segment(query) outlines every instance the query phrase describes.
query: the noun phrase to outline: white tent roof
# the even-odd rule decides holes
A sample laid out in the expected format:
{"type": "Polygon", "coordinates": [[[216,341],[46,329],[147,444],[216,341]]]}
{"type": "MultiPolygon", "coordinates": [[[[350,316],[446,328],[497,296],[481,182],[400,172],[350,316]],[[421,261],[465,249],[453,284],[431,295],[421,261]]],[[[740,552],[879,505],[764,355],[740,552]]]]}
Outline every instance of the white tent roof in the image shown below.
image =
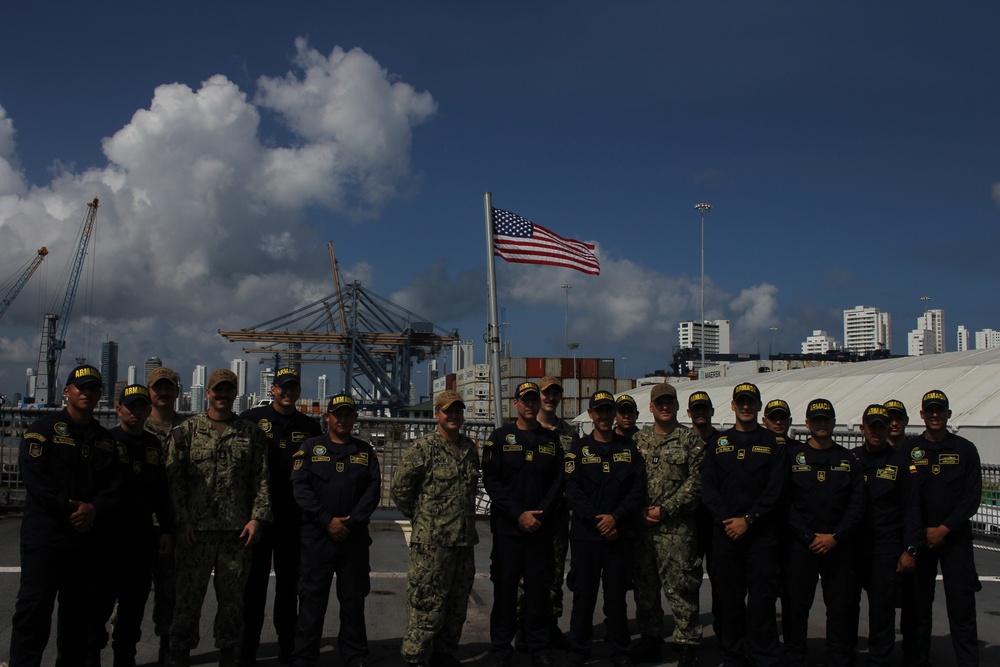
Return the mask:
{"type": "MultiPolygon", "coordinates": [[[[752,381],[759,387],[764,402],[777,398],[785,399],[791,408],[793,425],[803,426],[806,406],[811,399],[822,397],[830,400],[836,408],[838,428],[857,429],[863,412],[868,405],[894,399],[901,400],[908,409],[911,431],[918,433],[922,424],[920,417],[920,398],[930,389],[941,389],[948,396],[953,414],[949,422],[950,429],[977,443],[983,462],[1000,463],[1000,349],[986,349],[818,367],[745,376],[678,383],[676,387],[681,408],[681,421],[686,422],[687,398],[696,391],[706,391],[711,397],[716,409],[715,420],[729,426],[734,422],[730,406],[732,387],[742,382],[752,381]]],[[[639,387],[629,392],[639,407],[639,424],[650,424],[652,420],[648,407],[652,385],[639,387]]],[[[589,421],[585,412],[573,421],[589,421]]]]}

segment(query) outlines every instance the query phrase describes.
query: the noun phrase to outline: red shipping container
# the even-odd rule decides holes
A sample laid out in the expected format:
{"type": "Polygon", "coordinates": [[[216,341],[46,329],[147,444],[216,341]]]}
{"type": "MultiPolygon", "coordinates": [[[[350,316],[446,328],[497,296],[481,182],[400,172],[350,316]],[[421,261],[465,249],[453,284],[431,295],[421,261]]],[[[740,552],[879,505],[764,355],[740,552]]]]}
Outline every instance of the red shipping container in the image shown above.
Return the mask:
{"type": "Polygon", "coordinates": [[[454,391],[456,387],[456,373],[449,373],[446,377],[446,390],[454,391]]]}
{"type": "Polygon", "coordinates": [[[541,377],[545,375],[545,358],[528,357],[526,360],[526,375],[529,377],[541,377]]]}
{"type": "Polygon", "coordinates": [[[578,361],[572,358],[563,358],[561,365],[561,379],[574,378],[579,378],[579,365],[578,361]]]}
{"type": "Polygon", "coordinates": [[[598,378],[598,359],[594,358],[585,358],[580,360],[580,378],[598,378]]]}

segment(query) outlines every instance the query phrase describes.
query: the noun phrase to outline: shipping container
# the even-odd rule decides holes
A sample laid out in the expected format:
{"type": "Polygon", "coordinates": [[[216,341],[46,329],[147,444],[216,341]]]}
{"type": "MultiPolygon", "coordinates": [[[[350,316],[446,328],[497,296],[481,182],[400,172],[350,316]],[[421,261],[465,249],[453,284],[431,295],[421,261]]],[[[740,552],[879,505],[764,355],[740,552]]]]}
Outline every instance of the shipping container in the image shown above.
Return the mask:
{"type": "Polygon", "coordinates": [[[580,379],[580,389],[579,393],[581,399],[589,399],[598,389],[598,381],[596,377],[585,377],[580,379]]]}
{"type": "Polygon", "coordinates": [[[447,382],[448,376],[442,376],[434,379],[432,385],[432,390],[435,394],[447,390],[447,382]]]}
{"type": "Polygon", "coordinates": [[[631,379],[615,379],[615,390],[614,392],[616,395],[620,393],[628,392],[635,388],[635,382],[631,379]]]}
{"type": "Polygon", "coordinates": [[[561,372],[560,377],[564,380],[568,378],[577,378],[580,376],[579,369],[579,364],[577,360],[573,358],[563,358],[561,361],[561,372]]]}
{"type": "Polygon", "coordinates": [[[477,364],[471,367],[471,375],[470,379],[481,380],[489,380],[491,373],[489,364],[477,364]]]}
{"type": "Polygon", "coordinates": [[[612,378],[599,378],[598,381],[598,391],[606,391],[615,394],[615,380],[612,378]]]}
{"type": "Polygon", "coordinates": [[[526,369],[524,375],[530,377],[541,377],[547,374],[545,371],[545,358],[529,357],[526,360],[526,369]]]}
{"type": "Polygon", "coordinates": [[[451,373],[445,376],[446,382],[446,390],[455,391],[457,384],[457,376],[455,373],[451,373]]]}
{"type": "Polygon", "coordinates": [[[598,360],[593,358],[580,359],[580,378],[598,378],[598,360]]]}
{"type": "Polygon", "coordinates": [[[564,399],[567,398],[580,398],[580,380],[577,378],[564,378],[562,381],[564,399]]]}
{"type": "Polygon", "coordinates": [[[547,376],[562,377],[562,358],[545,358],[544,371],[543,375],[547,376]]]}
{"type": "Polygon", "coordinates": [[[526,366],[526,359],[522,357],[518,358],[509,358],[500,360],[500,370],[501,378],[520,377],[527,377],[526,366]]]}
{"type": "Polygon", "coordinates": [[[477,401],[466,402],[465,419],[488,419],[491,409],[490,401],[477,401]]]}
{"type": "Polygon", "coordinates": [[[598,360],[598,373],[597,377],[603,379],[614,379],[615,375],[615,360],[613,359],[602,359],[598,360]]]}
{"type": "Polygon", "coordinates": [[[589,397],[583,404],[582,410],[581,408],[581,399],[573,398],[568,399],[564,398],[560,405],[560,411],[562,418],[569,421],[574,419],[582,413],[586,411],[586,408],[589,403],[589,397]]]}

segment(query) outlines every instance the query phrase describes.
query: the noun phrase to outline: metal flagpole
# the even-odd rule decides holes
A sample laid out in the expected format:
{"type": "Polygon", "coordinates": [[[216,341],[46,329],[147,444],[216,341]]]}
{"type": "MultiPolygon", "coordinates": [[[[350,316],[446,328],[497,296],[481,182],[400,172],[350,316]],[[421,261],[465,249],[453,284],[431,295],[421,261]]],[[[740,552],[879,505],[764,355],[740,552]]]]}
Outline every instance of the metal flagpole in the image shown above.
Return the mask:
{"type": "Polygon", "coordinates": [[[491,192],[487,191],[484,195],[484,200],[487,246],[488,246],[487,261],[489,304],[489,316],[490,320],[487,338],[487,343],[490,354],[492,386],[496,428],[503,425],[500,371],[500,336],[494,256],[494,245],[492,203],[491,192]]]}

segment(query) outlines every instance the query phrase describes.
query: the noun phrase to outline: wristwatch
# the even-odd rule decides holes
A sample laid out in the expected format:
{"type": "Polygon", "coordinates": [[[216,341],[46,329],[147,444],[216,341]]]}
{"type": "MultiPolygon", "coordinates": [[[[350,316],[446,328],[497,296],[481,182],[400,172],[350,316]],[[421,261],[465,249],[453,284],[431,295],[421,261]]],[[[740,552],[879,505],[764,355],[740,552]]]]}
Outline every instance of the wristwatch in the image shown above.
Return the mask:
{"type": "Polygon", "coordinates": [[[754,520],[754,516],[750,514],[746,514],[744,517],[745,523],[749,526],[753,524],[754,520]]]}
{"type": "Polygon", "coordinates": [[[906,552],[911,556],[916,557],[918,552],[918,548],[915,546],[910,546],[906,548],[906,552]]]}

